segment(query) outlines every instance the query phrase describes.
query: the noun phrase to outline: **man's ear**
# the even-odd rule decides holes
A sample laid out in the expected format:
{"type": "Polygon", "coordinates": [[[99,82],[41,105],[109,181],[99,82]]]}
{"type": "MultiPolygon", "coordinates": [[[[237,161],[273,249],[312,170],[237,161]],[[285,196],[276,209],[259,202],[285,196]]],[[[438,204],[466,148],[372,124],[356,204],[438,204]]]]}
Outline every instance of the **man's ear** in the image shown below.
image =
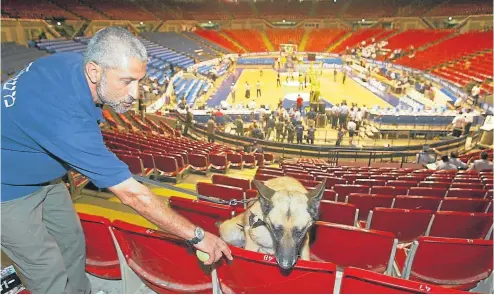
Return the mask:
{"type": "Polygon", "coordinates": [[[276,192],[272,189],[268,187],[261,182],[257,180],[253,180],[253,184],[258,188],[258,198],[260,202],[262,211],[264,215],[267,215],[271,210],[273,206],[272,202],[272,198],[275,193],[276,192]]]}
{"type": "Polygon", "coordinates": [[[101,76],[103,73],[101,66],[97,64],[94,62],[90,62],[86,64],[85,69],[86,75],[92,84],[96,84],[101,78],[101,76]]]}
{"type": "Polygon", "coordinates": [[[311,216],[313,220],[318,220],[319,216],[319,207],[321,199],[324,194],[325,188],[326,179],[324,179],[321,183],[312,190],[307,193],[308,201],[308,211],[311,216]]]}

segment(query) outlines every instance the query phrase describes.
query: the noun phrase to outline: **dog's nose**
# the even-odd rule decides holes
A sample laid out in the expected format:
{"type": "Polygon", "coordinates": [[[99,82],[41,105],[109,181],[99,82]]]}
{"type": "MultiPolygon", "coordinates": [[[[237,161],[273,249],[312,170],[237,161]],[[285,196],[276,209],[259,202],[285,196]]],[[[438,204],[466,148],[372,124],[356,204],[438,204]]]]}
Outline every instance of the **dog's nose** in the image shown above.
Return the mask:
{"type": "Polygon", "coordinates": [[[289,261],[291,260],[280,260],[282,261],[278,261],[279,266],[284,269],[291,269],[294,265],[296,261],[295,260],[289,261]]]}

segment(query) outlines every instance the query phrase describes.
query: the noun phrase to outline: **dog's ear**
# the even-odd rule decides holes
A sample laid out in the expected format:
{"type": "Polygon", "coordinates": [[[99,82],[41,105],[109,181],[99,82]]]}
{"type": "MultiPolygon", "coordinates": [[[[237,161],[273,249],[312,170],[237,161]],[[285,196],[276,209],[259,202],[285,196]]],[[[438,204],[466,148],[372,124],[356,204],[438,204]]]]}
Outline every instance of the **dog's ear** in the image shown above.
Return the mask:
{"type": "Polygon", "coordinates": [[[259,199],[263,213],[266,215],[270,212],[273,206],[272,203],[272,198],[275,193],[275,191],[267,186],[265,185],[261,182],[257,180],[253,180],[253,184],[258,188],[259,195],[259,199]]]}
{"type": "Polygon", "coordinates": [[[313,220],[318,220],[319,216],[319,209],[320,201],[324,193],[325,189],[326,178],[321,183],[312,190],[307,193],[308,201],[308,211],[311,216],[313,220]]]}

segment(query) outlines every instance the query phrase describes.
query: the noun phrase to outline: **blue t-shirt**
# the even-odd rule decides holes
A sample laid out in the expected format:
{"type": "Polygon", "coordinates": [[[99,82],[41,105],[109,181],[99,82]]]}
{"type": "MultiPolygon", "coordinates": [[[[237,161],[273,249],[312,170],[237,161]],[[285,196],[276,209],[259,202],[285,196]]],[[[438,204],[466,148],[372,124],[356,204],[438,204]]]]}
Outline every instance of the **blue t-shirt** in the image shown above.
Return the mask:
{"type": "Polygon", "coordinates": [[[61,53],[42,58],[31,63],[17,75],[2,85],[1,135],[2,139],[1,160],[1,202],[9,201],[31,194],[42,187],[38,185],[61,177],[66,174],[69,168],[73,168],[93,181],[95,185],[104,188],[111,187],[131,177],[128,167],[106,148],[97,121],[102,119],[101,109],[95,106],[83,69],[83,60],[81,54],[71,53],[61,53]]]}

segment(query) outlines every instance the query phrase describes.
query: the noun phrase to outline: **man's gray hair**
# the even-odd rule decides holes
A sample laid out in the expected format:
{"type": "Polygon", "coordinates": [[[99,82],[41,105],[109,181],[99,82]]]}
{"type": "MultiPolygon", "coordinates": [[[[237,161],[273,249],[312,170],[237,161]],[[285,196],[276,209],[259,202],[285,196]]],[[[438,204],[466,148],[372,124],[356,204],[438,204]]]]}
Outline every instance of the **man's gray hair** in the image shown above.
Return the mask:
{"type": "Polygon", "coordinates": [[[126,29],[119,27],[108,27],[98,31],[91,39],[84,55],[84,66],[90,62],[94,62],[104,68],[110,68],[114,69],[126,64],[129,59],[133,57],[147,63],[147,53],[146,49],[140,40],[126,29]]]}

